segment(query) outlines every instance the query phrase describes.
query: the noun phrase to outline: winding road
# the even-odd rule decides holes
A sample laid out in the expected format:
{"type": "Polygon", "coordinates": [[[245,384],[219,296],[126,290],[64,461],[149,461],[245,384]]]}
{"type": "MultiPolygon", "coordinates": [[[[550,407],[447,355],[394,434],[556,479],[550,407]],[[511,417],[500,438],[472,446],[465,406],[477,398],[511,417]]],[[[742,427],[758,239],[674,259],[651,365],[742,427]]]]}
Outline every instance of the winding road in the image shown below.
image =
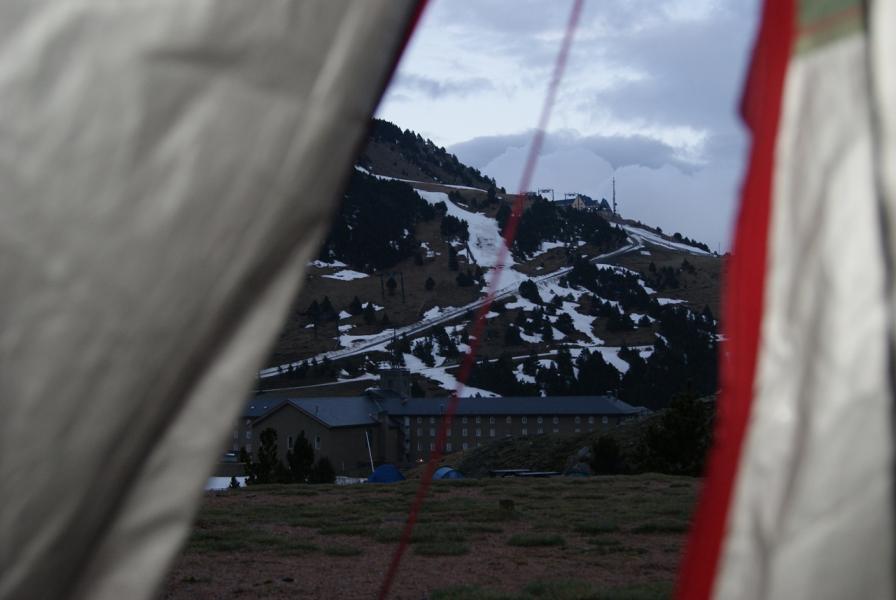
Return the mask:
{"type": "MultiPolygon", "coordinates": [[[[351,347],[322,353],[313,357],[264,369],[259,372],[259,378],[266,378],[276,376],[284,369],[299,365],[304,362],[314,360],[319,363],[325,358],[331,361],[364,354],[378,347],[383,347],[394,339],[422,332],[434,326],[449,322],[458,318],[470,311],[474,311],[486,303],[487,298],[483,297],[475,301],[460,307],[454,307],[432,318],[398,328],[390,329],[358,341],[351,347]]],[[[596,264],[606,263],[610,260],[643,249],[646,243],[652,243],[648,232],[640,233],[637,227],[623,226],[628,236],[628,243],[620,248],[594,257],[590,261],[596,264]]],[[[573,267],[565,267],[551,273],[531,278],[538,286],[559,279],[571,271],[573,267]]],[[[496,292],[494,300],[498,300],[518,293],[518,284],[512,284],[501,288],[496,292]]]]}

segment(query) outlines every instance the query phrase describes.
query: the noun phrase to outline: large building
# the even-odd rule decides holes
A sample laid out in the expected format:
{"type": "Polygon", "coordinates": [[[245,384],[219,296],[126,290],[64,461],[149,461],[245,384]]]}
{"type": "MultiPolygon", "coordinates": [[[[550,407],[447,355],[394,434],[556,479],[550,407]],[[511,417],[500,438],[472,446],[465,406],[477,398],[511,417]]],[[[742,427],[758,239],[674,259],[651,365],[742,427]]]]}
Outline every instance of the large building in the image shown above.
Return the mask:
{"type": "MultiPolygon", "coordinates": [[[[328,457],[339,473],[369,472],[371,464],[390,462],[406,465],[428,459],[435,446],[438,430],[448,406],[449,398],[408,398],[391,390],[369,389],[364,395],[354,397],[299,398],[290,396],[288,390],[254,396],[247,406],[247,412],[233,434],[249,452],[258,451],[253,443],[266,428],[277,431],[278,452],[282,461],[302,431],[314,448],[316,455],[328,457]]],[[[560,433],[567,434],[607,430],[623,421],[638,418],[646,409],[632,406],[611,396],[588,396],[584,397],[536,397],[460,398],[454,419],[447,431],[446,451],[450,452],[477,447],[503,437],[560,433]]]]}

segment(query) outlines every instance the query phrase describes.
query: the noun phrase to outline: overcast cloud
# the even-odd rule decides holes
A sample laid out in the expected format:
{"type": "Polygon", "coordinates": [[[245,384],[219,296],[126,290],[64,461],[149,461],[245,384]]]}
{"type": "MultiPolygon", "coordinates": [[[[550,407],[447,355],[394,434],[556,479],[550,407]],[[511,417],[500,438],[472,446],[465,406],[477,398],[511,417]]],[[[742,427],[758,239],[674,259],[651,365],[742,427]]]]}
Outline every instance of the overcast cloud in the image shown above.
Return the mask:
{"type": "MultiPolygon", "coordinates": [[[[612,177],[616,177],[621,214],[725,248],[748,143],[735,111],[758,17],[758,0],[588,0],[555,108],[535,176],[534,187],[553,188],[559,197],[565,192],[583,192],[596,197],[609,196],[612,177]]],[[[483,171],[514,192],[571,4],[561,0],[432,0],[377,114],[382,117],[420,133],[457,154],[461,160],[483,171]]]]}

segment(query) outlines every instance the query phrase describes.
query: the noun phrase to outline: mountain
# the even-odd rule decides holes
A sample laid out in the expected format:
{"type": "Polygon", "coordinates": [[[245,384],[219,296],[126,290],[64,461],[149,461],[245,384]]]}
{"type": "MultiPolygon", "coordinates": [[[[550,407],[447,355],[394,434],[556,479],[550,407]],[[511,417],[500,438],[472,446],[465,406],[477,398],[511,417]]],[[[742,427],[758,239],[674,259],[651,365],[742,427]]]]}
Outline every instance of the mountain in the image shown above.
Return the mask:
{"type": "MultiPolygon", "coordinates": [[[[414,394],[444,395],[454,388],[457,364],[469,345],[469,327],[492,273],[514,197],[495,187],[493,181],[418,135],[383,121],[375,121],[331,228],[262,376],[261,387],[294,387],[297,395],[355,395],[378,379],[377,364],[386,361],[404,364],[412,373],[414,394]]],[[[593,212],[564,207],[539,197],[527,197],[517,237],[501,279],[466,395],[561,395],[615,393],[630,403],[661,409],[679,391],[710,395],[717,388],[716,374],[718,291],[722,260],[698,242],[605,212],[593,212]]]]}

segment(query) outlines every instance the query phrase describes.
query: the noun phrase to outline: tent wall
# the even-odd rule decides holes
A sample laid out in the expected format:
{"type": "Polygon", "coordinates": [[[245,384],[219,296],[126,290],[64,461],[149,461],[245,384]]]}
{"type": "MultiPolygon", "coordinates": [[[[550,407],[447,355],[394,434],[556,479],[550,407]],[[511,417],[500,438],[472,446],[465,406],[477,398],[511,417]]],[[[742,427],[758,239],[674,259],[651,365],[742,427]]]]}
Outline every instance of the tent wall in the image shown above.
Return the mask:
{"type": "Polygon", "coordinates": [[[0,191],[0,320],[0,392],[4,417],[0,424],[0,481],[6,491],[0,517],[0,598],[147,598],[154,595],[173,556],[185,537],[205,479],[302,279],[305,264],[314,253],[414,13],[411,0],[227,0],[155,1],[15,0],[0,6],[0,191]]]}

